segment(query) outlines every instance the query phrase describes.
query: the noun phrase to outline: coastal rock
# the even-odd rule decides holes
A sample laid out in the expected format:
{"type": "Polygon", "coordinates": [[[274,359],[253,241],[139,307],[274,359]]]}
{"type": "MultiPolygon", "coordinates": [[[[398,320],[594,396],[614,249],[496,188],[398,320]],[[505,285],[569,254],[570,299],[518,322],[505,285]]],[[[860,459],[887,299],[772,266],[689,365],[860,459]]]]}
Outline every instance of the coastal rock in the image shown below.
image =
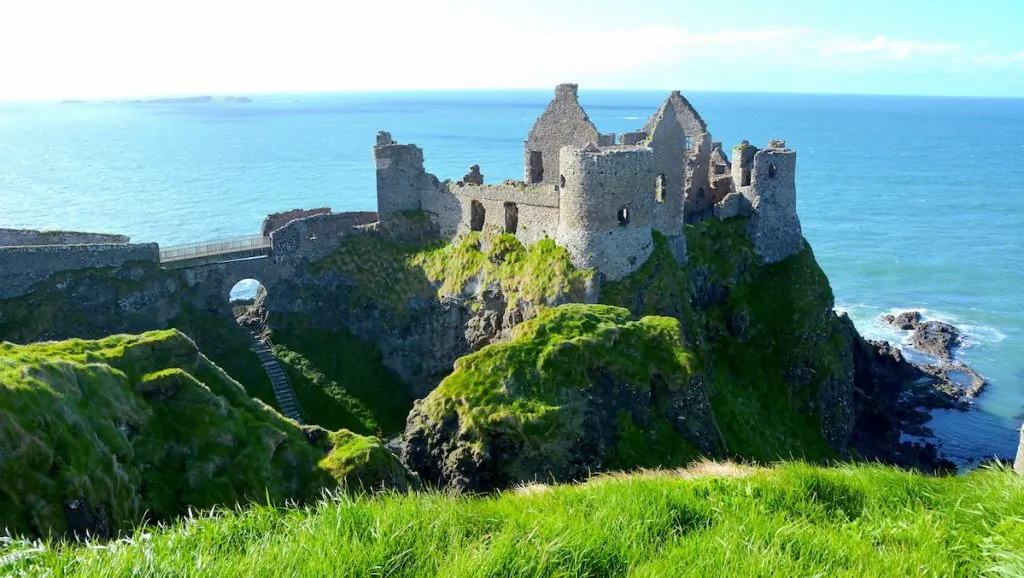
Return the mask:
{"type": "Polygon", "coordinates": [[[915,329],[919,323],[921,318],[920,312],[916,311],[906,311],[895,315],[889,314],[882,316],[883,321],[894,328],[907,331],[915,329]]]}
{"type": "Polygon", "coordinates": [[[922,321],[920,311],[913,310],[899,313],[895,315],[889,314],[881,316],[883,322],[896,329],[906,331],[912,331],[909,341],[910,347],[920,352],[947,363],[952,361],[952,349],[961,343],[961,335],[959,330],[950,324],[939,321],[922,321]]]}
{"type": "Polygon", "coordinates": [[[928,321],[917,324],[910,338],[910,346],[914,349],[948,363],[952,359],[952,348],[960,344],[960,331],[953,326],[947,323],[939,321],[928,321]]]}

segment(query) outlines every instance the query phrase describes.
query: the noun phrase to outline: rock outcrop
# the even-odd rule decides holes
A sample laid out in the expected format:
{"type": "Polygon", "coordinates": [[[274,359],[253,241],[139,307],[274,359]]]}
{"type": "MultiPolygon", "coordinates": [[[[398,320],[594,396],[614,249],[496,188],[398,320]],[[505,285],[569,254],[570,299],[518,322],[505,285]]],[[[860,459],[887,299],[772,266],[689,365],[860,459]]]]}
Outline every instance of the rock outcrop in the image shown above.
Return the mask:
{"type": "Polygon", "coordinates": [[[953,349],[961,344],[961,334],[957,328],[947,323],[934,320],[922,322],[920,312],[916,311],[908,311],[893,315],[886,315],[882,317],[883,321],[896,329],[913,332],[910,337],[910,347],[920,352],[947,363],[951,361],[953,349]]]}

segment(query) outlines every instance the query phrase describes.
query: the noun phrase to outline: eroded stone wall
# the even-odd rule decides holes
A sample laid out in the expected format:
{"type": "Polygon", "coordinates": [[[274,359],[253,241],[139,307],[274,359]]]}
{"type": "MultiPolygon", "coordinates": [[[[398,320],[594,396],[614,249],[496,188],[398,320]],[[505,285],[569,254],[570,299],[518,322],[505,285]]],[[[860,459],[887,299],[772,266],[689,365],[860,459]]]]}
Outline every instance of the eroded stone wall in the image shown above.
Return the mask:
{"type": "Polygon", "coordinates": [[[147,244],[90,244],[0,247],[0,299],[6,299],[23,295],[34,285],[61,271],[113,267],[118,267],[128,262],[139,261],[159,262],[159,249],[157,243],[147,244]]]}
{"type": "Polygon", "coordinates": [[[547,237],[553,238],[557,231],[559,216],[559,195],[553,186],[531,186],[521,183],[503,183],[495,185],[471,185],[448,182],[434,192],[428,192],[423,199],[423,209],[435,215],[441,236],[445,238],[453,238],[476,229],[512,233],[524,244],[530,244],[547,237]]]}
{"type": "Polygon", "coordinates": [[[261,227],[261,233],[264,237],[269,236],[274,231],[294,220],[322,214],[327,214],[331,213],[331,209],[327,207],[307,209],[295,209],[283,212],[275,213],[268,215],[264,220],[261,227]]]}
{"type": "Polygon", "coordinates": [[[319,260],[337,248],[342,238],[359,232],[357,228],[369,225],[379,220],[376,212],[346,212],[344,213],[321,214],[291,221],[271,234],[274,257],[294,256],[313,261],[319,260]]]}
{"type": "Polygon", "coordinates": [[[0,228],[0,247],[9,246],[67,245],[76,244],[127,244],[130,240],[128,236],[123,235],[64,231],[41,231],[37,230],[0,228]]]}

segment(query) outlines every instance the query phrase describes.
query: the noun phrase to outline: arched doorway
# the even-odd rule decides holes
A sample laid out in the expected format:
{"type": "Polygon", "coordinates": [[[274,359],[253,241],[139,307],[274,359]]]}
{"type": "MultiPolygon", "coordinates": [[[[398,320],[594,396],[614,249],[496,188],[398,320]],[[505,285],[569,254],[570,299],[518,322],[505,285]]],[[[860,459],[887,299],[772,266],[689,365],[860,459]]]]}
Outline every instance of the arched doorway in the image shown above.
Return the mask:
{"type": "Polygon", "coordinates": [[[232,314],[238,324],[246,328],[256,336],[263,334],[266,330],[267,318],[267,311],[264,304],[267,294],[265,286],[258,279],[246,278],[235,283],[228,294],[228,302],[231,308],[232,314]]]}

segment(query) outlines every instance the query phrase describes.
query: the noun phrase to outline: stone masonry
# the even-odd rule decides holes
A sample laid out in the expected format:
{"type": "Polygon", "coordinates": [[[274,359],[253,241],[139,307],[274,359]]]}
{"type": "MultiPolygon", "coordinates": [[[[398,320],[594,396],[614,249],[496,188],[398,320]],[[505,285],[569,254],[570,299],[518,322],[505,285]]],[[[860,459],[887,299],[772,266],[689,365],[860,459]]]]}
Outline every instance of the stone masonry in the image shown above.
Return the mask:
{"type": "Polygon", "coordinates": [[[380,132],[373,150],[377,176],[378,216],[382,225],[406,212],[423,211],[429,214],[442,238],[452,239],[473,231],[489,231],[513,234],[525,245],[549,237],[568,250],[576,267],[597,269],[605,280],[621,279],[643,264],[653,248],[653,230],[666,236],[678,261],[687,261],[683,226],[689,213],[726,218],[739,215],[750,216],[749,232],[760,257],[773,263],[801,250],[804,244],[795,204],[795,152],[786,148],[784,141],[772,141],[763,152],[745,142],[734,150],[734,162],[729,161],[718,142],[714,142],[703,119],[679,91],[672,92],[641,130],[621,134],[619,144],[614,144],[614,133],[600,133],[579,103],[576,84],[561,84],[524,141],[524,180],[487,185],[477,164],[460,181],[442,181],[425,170],[423,151],[415,145],[396,143],[389,132],[380,132]]]}

